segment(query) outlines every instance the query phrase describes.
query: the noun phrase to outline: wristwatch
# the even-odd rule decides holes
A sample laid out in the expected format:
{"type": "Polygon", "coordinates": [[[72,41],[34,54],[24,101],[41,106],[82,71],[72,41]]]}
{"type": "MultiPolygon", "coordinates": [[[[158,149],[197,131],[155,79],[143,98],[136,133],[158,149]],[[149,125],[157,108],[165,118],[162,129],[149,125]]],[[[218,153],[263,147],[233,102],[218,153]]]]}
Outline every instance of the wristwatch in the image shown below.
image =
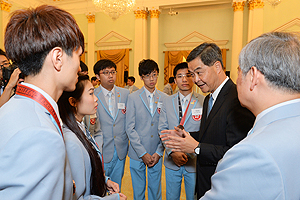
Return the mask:
{"type": "Polygon", "coordinates": [[[201,143],[197,144],[199,145],[194,149],[195,154],[199,155],[200,153],[200,147],[201,143]]]}

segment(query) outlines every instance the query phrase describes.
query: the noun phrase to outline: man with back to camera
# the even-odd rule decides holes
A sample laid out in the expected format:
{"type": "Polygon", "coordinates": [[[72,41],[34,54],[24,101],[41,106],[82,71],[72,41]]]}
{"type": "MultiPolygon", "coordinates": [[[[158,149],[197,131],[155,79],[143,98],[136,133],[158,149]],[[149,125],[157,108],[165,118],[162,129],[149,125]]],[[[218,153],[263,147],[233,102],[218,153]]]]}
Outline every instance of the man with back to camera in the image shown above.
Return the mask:
{"type": "Polygon", "coordinates": [[[161,158],[164,150],[158,134],[158,125],[159,117],[163,100],[167,95],[155,88],[159,72],[158,64],[154,61],[150,59],[145,59],[140,61],[138,70],[141,80],[145,83],[142,88],[128,96],[128,107],[126,117],[126,130],[130,143],[128,155],[130,158],[130,168],[134,197],[135,200],[140,200],[145,199],[146,178],[148,182],[148,200],[156,200],[161,199],[161,173],[162,163],[161,158]],[[147,169],[147,179],[146,176],[146,167],[147,169]]]}
{"type": "Polygon", "coordinates": [[[180,151],[188,153],[197,153],[197,168],[196,191],[198,200],[205,192],[211,188],[211,176],[214,174],[218,161],[222,158],[226,151],[245,137],[252,126],[255,118],[251,112],[247,109],[242,107],[238,99],[236,85],[225,75],[221,51],[219,47],[213,43],[203,43],[191,51],[187,59],[189,70],[194,78],[194,82],[201,90],[204,93],[211,92],[204,100],[200,131],[195,133],[188,134],[184,134],[182,130],[173,131],[167,130],[162,133],[183,134],[185,138],[173,137],[165,134],[160,137],[166,137],[162,140],[171,139],[176,141],[169,141],[165,142],[166,146],[176,151],[180,151]],[[195,134],[200,136],[195,138],[195,134]]]}
{"type": "MultiPolygon", "coordinates": [[[[202,105],[204,100],[204,96],[193,92],[193,79],[188,69],[188,64],[184,62],[175,66],[173,73],[177,85],[179,90],[176,94],[170,96],[164,99],[159,120],[158,131],[160,135],[162,130],[171,129],[180,124],[183,126],[186,131],[199,131],[202,111],[202,105]]],[[[182,152],[173,152],[172,149],[166,148],[164,159],[166,183],[166,200],[180,200],[181,183],[184,176],[185,191],[187,200],[194,200],[196,177],[196,161],[197,157],[193,154],[186,154],[182,152]]]]}
{"type": "Polygon", "coordinates": [[[168,95],[173,95],[176,87],[176,85],[174,81],[174,77],[170,77],[169,79],[169,83],[164,86],[163,92],[167,94],[168,95]]]}
{"type": "Polygon", "coordinates": [[[74,91],[79,69],[80,56],[84,49],[84,37],[75,20],[68,12],[52,6],[43,5],[36,8],[14,11],[7,25],[5,35],[5,47],[7,55],[19,68],[25,76],[25,82],[18,85],[15,96],[0,109],[0,178],[0,199],[71,199],[73,184],[67,159],[66,154],[58,109],[56,102],[61,95],[63,91],[74,91]]]}
{"type": "Polygon", "coordinates": [[[95,134],[95,139],[103,153],[105,175],[110,177],[112,181],[118,183],[121,191],[121,184],[124,173],[124,169],[126,157],[128,149],[128,139],[125,128],[126,127],[125,123],[127,99],[129,94],[129,90],[115,86],[116,76],[116,67],[115,63],[108,59],[104,59],[98,61],[94,66],[94,72],[97,78],[101,80],[101,84],[94,92],[98,99],[97,117],[100,122],[101,130],[95,134]]]}
{"type": "Polygon", "coordinates": [[[123,88],[129,89],[130,93],[134,92],[140,89],[134,85],[135,81],[135,77],[131,76],[129,77],[128,77],[127,81],[127,85],[123,88]]]}

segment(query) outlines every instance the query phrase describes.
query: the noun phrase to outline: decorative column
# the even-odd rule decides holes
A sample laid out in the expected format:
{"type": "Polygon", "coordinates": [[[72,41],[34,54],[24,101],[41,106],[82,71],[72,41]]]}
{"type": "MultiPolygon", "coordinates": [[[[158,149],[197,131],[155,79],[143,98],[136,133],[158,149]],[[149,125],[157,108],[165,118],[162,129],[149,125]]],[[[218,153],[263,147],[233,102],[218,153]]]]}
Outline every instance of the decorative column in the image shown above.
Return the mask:
{"type": "Polygon", "coordinates": [[[249,0],[248,4],[249,12],[248,34],[248,41],[250,41],[263,33],[263,12],[264,2],[261,0],[249,0]]]}
{"type": "Polygon", "coordinates": [[[2,0],[0,0],[1,8],[0,14],[1,18],[0,26],[3,28],[1,28],[0,37],[0,49],[1,47],[4,51],[4,41],[5,29],[10,17],[9,15],[11,6],[13,5],[11,4],[10,4],[2,0]]]}
{"type": "Polygon", "coordinates": [[[161,12],[157,9],[152,8],[154,9],[150,10],[149,9],[150,19],[151,17],[150,30],[150,58],[157,62],[158,62],[158,21],[160,13],[161,12]]]}
{"type": "Polygon", "coordinates": [[[95,38],[95,14],[91,13],[90,13],[86,15],[86,16],[88,20],[88,31],[87,52],[87,61],[86,65],[88,66],[88,73],[91,77],[94,76],[93,67],[95,63],[95,44],[94,46],[95,38]]]}
{"type": "MultiPolygon", "coordinates": [[[[149,11],[150,16],[151,20],[150,25],[150,58],[159,63],[158,58],[158,47],[159,39],[158,41],[159,33],[158,26],[159,20],[159,16],[161,12],[160,12],[158,8],[156,8],[152,7],[149,11]]],[[[164,84],[164,77],[162,72],[164,71],[164,67],[163,65],[161,66],[159,65],[160,72],[161,72],[158,78],[158,82],[157,84],[163,88],[164,84]]]]}
{"type": "Polygon", "coordinates": [[[138,69],[138,65],[141,60],[145,58],[148,58],[147,45],[147,22],[148,12],[144,9],[146,8],[139,9],[141,8],[136,8],[138,9],[134,11],[135,17],[135,40],[134,49],[134,76],[136,79],[135,85],[140,88],[144,85],[143,84],[139,77],[138,69]]]}
{"type": "Polygon", "coordinates": [[[233,81],[236,82],[237,76],[238,60],[239,52],[240,52],[242,48],[243,32],[243,13],[244,9],[245,1],[240,1],[236,0],[232,5],[234,13],[233,29],[232,46],[232,57],[231,61],[232,63],[230,71],[230,76],[233,81]]]}

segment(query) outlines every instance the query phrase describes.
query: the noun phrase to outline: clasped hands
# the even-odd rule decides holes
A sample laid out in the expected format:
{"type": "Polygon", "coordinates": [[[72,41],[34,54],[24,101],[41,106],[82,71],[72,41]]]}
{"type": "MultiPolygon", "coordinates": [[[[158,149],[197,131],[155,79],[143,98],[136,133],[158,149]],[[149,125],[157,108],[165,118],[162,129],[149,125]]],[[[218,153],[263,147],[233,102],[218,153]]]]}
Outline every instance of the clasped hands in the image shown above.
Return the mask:
{"type": "Polygon", "coordinates": [[[145,165],[149,166],[147,167],[152,167],[156,164],[157,164],[160,158],[160,156],[156,153],[155,152],[152,156],[148,153],[146,153],[146,154],[142,156],[142,159],[145,165]]]}

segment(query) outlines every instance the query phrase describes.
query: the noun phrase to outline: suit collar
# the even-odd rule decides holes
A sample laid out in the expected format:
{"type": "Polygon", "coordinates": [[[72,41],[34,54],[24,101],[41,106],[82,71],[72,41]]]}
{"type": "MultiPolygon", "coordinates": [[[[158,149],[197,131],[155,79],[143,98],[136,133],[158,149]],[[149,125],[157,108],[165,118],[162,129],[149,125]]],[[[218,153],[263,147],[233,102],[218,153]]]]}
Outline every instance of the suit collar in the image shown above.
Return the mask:
{"type": "Polygon", "coordinates": [[[299,112],[300,108],[300,99],[295,99],[293,100],[287,101],[276,105],[269,108],[260,113],[257,117],[253,126],[253,128],[250,133],[250,134],[259,129],[267,125],[276,121],[290,117],[299,116],[300,114],[299,112]]]}
{"type": "MultiPolygon", "coordinates": [[[[141,93],[139,95],[146,108],[150,114],[151,116],[151,111],[150,111],[148,98],[146,94],[146,89],[142,88],[137,92],[141,93]]],[[[158,89],[157,91],[155,87],[154,95],[153,96],[154,100],[154,104],[153,106],[154,112],[152,116],[153,117],[157,111],[157,107],[159,100],[160,102],[161,94],[160,96],[158,89]]],[[[150,93],[149,90],[148,92],[150,93]]]]}
{"type": "Polygon", "coordinates": [[[226,99],[231,87],[235,86],[235,85],[230,78],[224,85],[221,89],[214,103],[210,113],[208,117],[206,117],[207,115],[207,111],[208,105],[209,95],[206,96],[203,105],[203,112],[201,122],[199,138],[201,139],[202,138],[212,119],[218,112],[222,105],[226,99]]]}
{"type": "MultiPolygon", "coordinates": [[[[185,126],[185,124],[188,120],[190,117],[192,113],[191,110],[194,109],[198,102],[198,98],[197,100],[198,94],[193,92],[191,94],[191,98],[189,107],[187,111],[186,118],[184,124],[185,126]]],[[[174,95],[172,99],[173,107],[175,113],[177,118],[178,123],[179,121],[179,111],[178,96],[180,95],[178,91],[176,94],[177,95],[174,95]]],[[[185,113],[181,114],[184,115],[184,114],[185,113]]]]}

